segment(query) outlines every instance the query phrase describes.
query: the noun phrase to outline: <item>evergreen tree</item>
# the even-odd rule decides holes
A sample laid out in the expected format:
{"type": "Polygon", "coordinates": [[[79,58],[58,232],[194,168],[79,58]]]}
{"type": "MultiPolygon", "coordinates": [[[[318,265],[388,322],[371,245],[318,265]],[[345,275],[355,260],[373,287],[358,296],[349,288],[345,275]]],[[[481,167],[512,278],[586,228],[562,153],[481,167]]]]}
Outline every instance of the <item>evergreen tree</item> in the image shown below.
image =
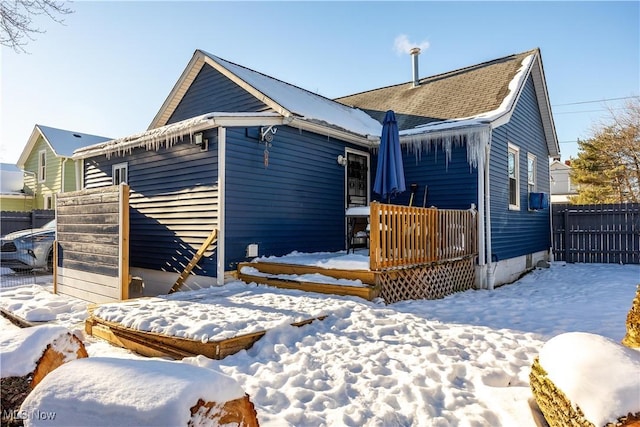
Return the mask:
{"type": "Polygon", "coordinates": [[[575,204],[596,204],[630,202],[640,202],[640,97],[635,97],[627,103],[623,111],[617,113],[611,110],[611,121],[593,130],[591,138],[578,142],[579,150],[577,159],[572,159],[571,164],[572,168],[571,177],[572,182],[578,186],[578,195],[571,198],[571,202],[575,204]]]}

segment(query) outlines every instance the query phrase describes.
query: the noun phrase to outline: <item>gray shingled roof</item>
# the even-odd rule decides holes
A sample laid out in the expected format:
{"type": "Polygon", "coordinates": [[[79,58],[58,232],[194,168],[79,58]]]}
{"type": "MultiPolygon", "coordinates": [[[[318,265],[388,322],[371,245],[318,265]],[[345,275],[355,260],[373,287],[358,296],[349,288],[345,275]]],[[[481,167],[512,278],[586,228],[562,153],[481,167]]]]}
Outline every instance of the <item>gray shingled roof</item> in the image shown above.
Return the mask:
{"type": "Polygon", "coordinates": [[[424,124],[439,121],[472,117],[484,113],[498,109],[502,102],[509,93],[509,85],[522,65],[523,59],[530,55],[537,53],[538,49],[512,55],[453,71],[421,79],[419,87],[413,87],[413,81],[338,98],[335,100],[349,106],[360,108],[382,123],[386,110],[394,110],[400,131],[424,124]]]}

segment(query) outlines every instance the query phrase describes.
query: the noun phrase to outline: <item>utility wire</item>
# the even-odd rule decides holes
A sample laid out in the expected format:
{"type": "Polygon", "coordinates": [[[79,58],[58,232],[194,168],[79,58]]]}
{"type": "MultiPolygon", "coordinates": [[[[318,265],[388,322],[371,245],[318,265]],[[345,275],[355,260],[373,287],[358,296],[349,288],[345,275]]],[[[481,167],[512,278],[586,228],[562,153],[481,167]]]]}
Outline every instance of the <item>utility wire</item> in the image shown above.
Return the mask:
{"type": "Polygon", "coordinates": [[[583,104],[596,103],[610,101],[618,100],[631,99],[640,98],[640,96],[628,96],[626,97],[610,98],[597,100],[587,101],[581,101],[569,103],[559,104],[553,104],[552,107],[559,106],[574,105],[583,104]]]}
{"type": "Polygon", "coordinates": [[[585,110],[573,111],[555,112],[554,115],[565,114],[589,113],[596,112],[613,111],[620,110],[624,110],[627,108],[621,107],[619,108],[604,109],[592,110],[585,110]]]}

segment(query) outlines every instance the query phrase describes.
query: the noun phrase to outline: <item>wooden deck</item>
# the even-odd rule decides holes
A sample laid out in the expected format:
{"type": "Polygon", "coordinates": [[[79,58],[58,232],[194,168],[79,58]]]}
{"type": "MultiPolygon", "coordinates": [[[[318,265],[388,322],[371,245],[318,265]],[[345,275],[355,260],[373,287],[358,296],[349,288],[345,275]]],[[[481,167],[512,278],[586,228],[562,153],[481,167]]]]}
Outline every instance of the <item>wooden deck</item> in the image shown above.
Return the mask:
{"type": "MultiPolygon", "coordinates": [[[[153,357],[167,357],[175,359],[203,355],[212,359],[220,360],[227,356],[234,354],[242,350],[251,348],[254,343],[264,336],[267,331],[262,331],[238,336],[223,340],[204,342],[197,340],[175,337],[147,331],[141,331],[126,327],[118,323],[107,321],[91,315],[85,322],[85,330],[88,334],[105,340],[110,343],[120,347],[126,348],[144,356],[153,357]]],[[[323,320],[326,316],[322,316],[292,323],[292,326],[302,326],[317,320],[323,320]]]]}
{"type": "Polygon", "coordinates": [[[354,270],[332,269],[301,265],[266,262],[239,263],[237,270],[239,279],[248,283],[253,282],[286,289],[297,289],[302,291],[347,296],[356,296],[371,301],[380,295],[380,289],[377,284],[376,273],[368,270],[354,270]],[[336,279],[360,280],[364,286],[354,286],[285,279],[277,276],[282,275],[304,275],[307,274],[318,274],[336,279]],[[261,275],[254,275],[242,272],[242,267],[250,267],[260,271],[261,275]]]}

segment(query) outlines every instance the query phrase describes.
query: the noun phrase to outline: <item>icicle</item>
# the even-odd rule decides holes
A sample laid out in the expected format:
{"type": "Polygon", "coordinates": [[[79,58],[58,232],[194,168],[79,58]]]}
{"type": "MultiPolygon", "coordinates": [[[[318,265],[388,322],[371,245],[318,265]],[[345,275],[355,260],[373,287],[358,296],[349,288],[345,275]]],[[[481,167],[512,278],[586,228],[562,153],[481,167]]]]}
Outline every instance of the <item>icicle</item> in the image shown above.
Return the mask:
{"type": "Polygon", "coordinates": [[[433,150],[436,157],[438,153],[438,148],[441,148],[445,155],[445,162],[447,170],[452,157],[452,151],[454,147],[459,147],[466,144],[467,157],[467,161],[471,168],[477,168],[478,162],[485,154],[484,147],[490,142],[491,132],[489,126],[478,127],[458,128],[435,131],[403,136],[400,140],[405,146],[408,153],[414,153],[416,157],[416,163],[420,162],[422,152],[429,154],[433,150]]]}

